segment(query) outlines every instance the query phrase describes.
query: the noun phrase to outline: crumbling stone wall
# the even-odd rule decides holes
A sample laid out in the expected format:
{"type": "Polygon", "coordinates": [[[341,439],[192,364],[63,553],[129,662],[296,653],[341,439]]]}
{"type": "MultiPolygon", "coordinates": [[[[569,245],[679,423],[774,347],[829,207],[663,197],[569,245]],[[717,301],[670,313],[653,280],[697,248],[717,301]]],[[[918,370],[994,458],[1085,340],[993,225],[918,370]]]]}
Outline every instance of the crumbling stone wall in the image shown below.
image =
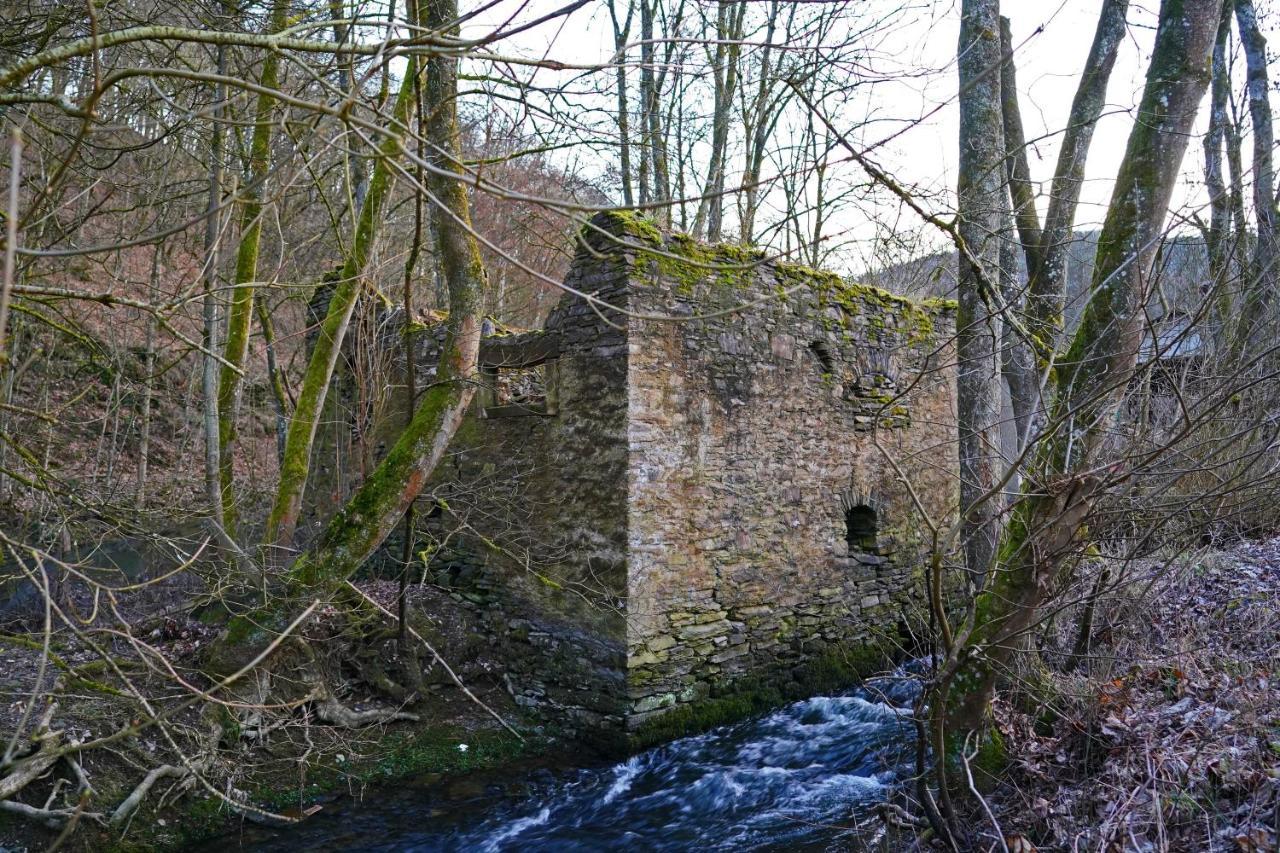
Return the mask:
{"type": "MultiPolygon", "coordinates": [[[[954,372],[949,346],[953,306],[940,302],[919,304],[732,246],[709,247],[660,233],[646,221],[624,213],[595,218],[565,284],[626,312],[608,310],[567,292],[541,332],[491,335],[481,347],[486,383],[502,388],[527,386],[502,373],[539,363],[546,400],[514,404],[483,393],[429,490],[437,504],[427,527],[445,547],[431,558],[439,579],[488,616],[492,640],[508,648],[508,683],[519,702],[541,709],[570,729],[634,743],[661,730],[661,722],[734,695],[746,684],[785,684],[779,695],[805,692],[795,677],[803,665],[893,631],[920,575],[923,523],[902,474],[931,518],[942,520],[955,508],[954,372]]],[[[438,330],[422,330],[419,376],[434,363],[438,330]]]]}
{"type": "MultiPolygon", "coordinates": [[[[627,481],[625,325],[611,324],[582,300],[564,299],[550,315],[544,329],[526,332],[494,331],[481,343],[482,385],[469,414],[419,504],[417,566],[428,565],[432,580],[453,590],[460,606],[476,609],[489,631],[480,641],[504,646],[504,678],[518,703],[541,710],[571,734],[621,732],[625,712],[626,492],[627,481]],[[512,393],[512,387],[524,387],[520,371],[536,366],[548,398],[540,404],[512,393]]],[[[627,271],[615,265],[580,262],[565,279],[568,287],[592,292],[605,303],[625,305],[628,288],[627,271]]],[[[429,324],[415,332],[418,388],[432,381],[444,327],[429,324]]],[[[388,324],[388,347],[398,346],[399,323],[388,324]]],[[[403,388],[387,410],[404,412],[403,388]]],[[[391,423],[387,443],[398,427],[391,423]]]]}

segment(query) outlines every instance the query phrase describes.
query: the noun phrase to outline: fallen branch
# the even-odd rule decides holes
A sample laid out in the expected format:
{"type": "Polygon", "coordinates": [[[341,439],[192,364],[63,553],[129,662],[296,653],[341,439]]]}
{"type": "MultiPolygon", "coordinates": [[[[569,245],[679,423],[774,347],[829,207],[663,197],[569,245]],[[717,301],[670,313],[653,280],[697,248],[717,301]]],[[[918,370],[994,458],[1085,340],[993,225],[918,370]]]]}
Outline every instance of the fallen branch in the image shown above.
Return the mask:
{"type": "Polygon", "coordinates": [[[383,709],[374,709],[363,711],[356,711],[345,706],[325,690],[315,704],[316,716],[324,722],[345,728],[360,728],[370,725],[402,720],[416,722],[420,720],[419,716],[413,713],[383,709]]]}
{"type": "Polygon", "coordinates": [[[0,804],[0,811],[9,812],[39,822],[49,829],[56,830],[62,829],[68,822],[79,817],[88,817],[95,820],[101,820],[103,816],[99,813],[89,813],[83,812],[78,808],[62,808],[58,809],[38,808],[23,803],[10,800],[2,800],[0,804]]]}
{"type": "Polygon", "coordinates": [[[117,826],[124,822],[139,806],[149,791],[159,780],[170,777],[181,779],[186,777],[189,772],[186,768],[167,764],[152,769],[131,793],[116,809],[111,816],[108,822],[113,826],[117,826]]]}
{"type": "Polygon", "coordinates": [[[0,801],[7,801],[21,790],[28,784],[41,776],[59,760],[66,753],[61,744],[61,732],[49,735],[41,741],[38,749],[32,753],[14,761],[9,765],[11,769],[9,773],[0,779],[0,801]]]}

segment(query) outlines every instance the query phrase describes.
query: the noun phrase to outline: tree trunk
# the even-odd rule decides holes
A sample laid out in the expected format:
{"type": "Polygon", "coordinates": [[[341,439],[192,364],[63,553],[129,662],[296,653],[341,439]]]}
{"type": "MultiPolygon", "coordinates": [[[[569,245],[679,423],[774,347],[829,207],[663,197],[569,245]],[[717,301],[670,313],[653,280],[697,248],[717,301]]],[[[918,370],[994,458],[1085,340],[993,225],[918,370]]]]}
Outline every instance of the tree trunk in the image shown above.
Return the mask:
{"type": "MultiPolygon", "coordinates": [[[[224,357],[218,388],[220,487],[224,527],[231,538],[236,536],[237,514],[233,478],[234,447],[237,439],[236,424],[240,399],[242,372],[247,356],[262,227],[262,193],[271,163],[271,122],[274,98],[264,90],[257,98],[250,150],[249,183],[244,192],[245,199],[241,212],[241,232],[235,267],[235,280],[227,323],[224,357]]],[[[277,89],[279,54],[275,51],[268,51],[263,61],[260,83],[265,90],[277,89]]],[[[265,34],[274,34],[284,28],[289,7],[286,0],[275,0],[265,34]]]]}
{"type": "Polygon", "coordinates": [[[693,235],[700,239],[704,236],[712,242],[718,242],[722,236],[723,202],[726,152],[729,135],[730,112],[734,101],[738,82],[742,32],[747,3],[720,0],[717,10],[716,31],[716,44],[713,59],[714,99],[712,120],[713,128],[707,176],[693,225],[693,235]]]}
{"type": "MultiPolygon", "coordinates": [[[[202,312],[204,353],[202,364],[203,423],[205,458],[205,490],[214,523],[224,529],[220,481],[218,386],[219,363],[213,355],[217,350],[217,286],[218,254],[223,151],[223,130],[221,126],[223,103],[226,99],[226,86],[220,83],[215,88],[215,104],[211,119],[212,136],[210,151],[204,244],[204,291],[202,312]]],[[[226,71],[226,46],[219,44],[217,48],[217,72],[222,77],[226,71]]]]}
{"type": "MultiPolygon", "coordinates": [[[[392,184],[393,170],[391,163],[400,153],[412,101],[413,87],[407,75],[396,100],[391,124],[381,145],[364,205],[360,209],[355,237],[329,304],[327,313],[318,331],[291,419],[276,497],[267,524],[266,542],[278,550],[292,549],[317,428],[343,341],[362,288],[362,281],[381,222],[381,210],[392,184]]],[[[285,554],[272,554],[273,561],[280,562],[285,554]]]]}
{"type": "Polygon", "coordinates": [[[1004,671],[1022,633],[1031,625],[1045,596],[1056,587],[1058,569],[1079,540],[1079,529],[1098,496],[1099,481],[1090,473],[1134,368],[1141,339],[1152,264],[1197,108],[1210,80],[1210,57],[1218,27],[1220,0],[1163,0],[1145,88],[1099,240],[1088,305],[1068,353],[1063,357],[1051,415],[1066,428],[1046,440],[1038,457],[1037,490],[1019,501],[1001,543],[998,569],[989,589],[974,604],[974,629],[950,657],[938,713],[944,714],[952,744],[962,742],[966,732],[981,731],[998,673],[1004,671]]]}
{"type": "Polygon", "coordinates": [[[967,568],[976,589],[988,571],[997,545],[998,502],[981,499],[996,485],[1000,412],[1000,317],[990,311],[982,293],[983,283],[994,280],[1000,265],[999,248],[1004,191],[1004,157],[999,70],[1001,62],[998,0],[965,0],[962,6],[959,59],[960,150],[957,221],[960,235],[977,264],[961,258],[958,278],[957,351],[958,362],[957,405],[960,446],[960,496],[962,511],[962,532],[967,568]]]}
{"type": "Polygon", "coordinates": [[[1252,280],[1249,284],[1249,302],[1244,313],[1250,317],[1271,299],[1277,276],[1274,267],[1277,255],[1277,220],[1274,197],[1274,172],[1272,151],[1274,143],[1267,67],[1266,42],[1259,29],[1252,0],[1235,0],[1235,16],[1246,59],[1247,75],[1246,87],[1252,131],[1253,152],[1252,161],[1253,194],[1257,239],[1252,265],[1252,280]]]}
{"type": "MultiPolygon", "coordinates": [[[[1227,105],[1230,88],[1230,82],[1226,59],[1227,42],[1230,30],[1230,0],[1223,3],[1223,11],[1212,56],[1212,72],[1210,110],[1204,143],[1205,155],[1205,182],[1210,204],[1210,220],[1206,238],[1210,276],[1215,286],[1222,287],[1228,267],[1228,236],[1230,220],[1230,200],[1223,174],[1223,152],[1227,122],[1227,105]]],[[[1230,314],[1230,306],[1219,300],[1221,308],[1221,322],[1225,323],[1230,314]]]]}
{"type": "Polygon", "coordinates": [[[617,63],[616,74],[617,98],[617,121],[619,136],[619,165],[621,176],[624,203],[627,208],[635,207],[635,198],[632,181],[629,105],[627,90],[626,46],[634,12],[634,0],[628,2],[626,20],[620,24],[616,12],[614,0],[610,0],[609,7],[613,29],[616,52],[613,61],[617,63]]]}
{"type": "MultiPolygon", "coordinates": [[[[448,330],[434,383],[426,390],[408,427],[378,467],[325,529],[315,546],[297,560],[291,570],[291,581],[302,586],[345,579],[385,539],[420,492],[446,450],[474,394],[481,326],[480,315],[486,279],[478,244],[472,232],[467,192],[463,180],[431,171],[427,187],[443,209],[434,210],[436,250],[449,293],[448,330]]],[[[456,117],[457,59],[434,56],[427,61],[425,86],[426,136],[440,170],[462,171],[461,140],[456,117]]],[[[422,26],[434,32],[452,26],[456,18],[456,0],[427,0],[420,6],[422,26]]],[[[412,88],[410,78],[414,73],[413,59],[401,93],[412,88]]],[[[370,187],[369,206],[373,206],[374,186],[370,187]]]]}
{"type": "Polygon", "coordinates": [[[1007,19],[1001,19],[1002,56],[1001,87],[1003,125],[1008,158],[1006,165],[1016,223],[1023,248],[1028,278],[1023,309],[1019,311],[1024,326],[1034,337],[1035,352],[1030,351],[1028,342],[1008,337],[1009,354],[1006,359],[1006,375],[1010,384],[1014,414],[1023,443],[1036,413],[1042,413],[1041,372],[1047,356],[1060,345],[1066,291],[1067,255],[1093,133],[1105,102],[1106,88],[1124,35],[1128,0],[1105,0],[1071,108],[1053,178],[1044,227],[1040,227],[1026,153],[1026,144],[1020,115],[1011,34],[1007,19]]]}

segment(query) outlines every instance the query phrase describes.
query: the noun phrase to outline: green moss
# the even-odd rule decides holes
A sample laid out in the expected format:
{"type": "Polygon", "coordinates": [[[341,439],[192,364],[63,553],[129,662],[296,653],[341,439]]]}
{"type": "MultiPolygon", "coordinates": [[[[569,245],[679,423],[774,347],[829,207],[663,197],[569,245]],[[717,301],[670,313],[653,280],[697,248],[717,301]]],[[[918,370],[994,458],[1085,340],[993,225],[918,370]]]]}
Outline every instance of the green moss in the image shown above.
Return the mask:
{"type": "Polygon", "coordinates": [[[990,726],[984,734],[976,754],[970,761],[975,783],[981,791],[989,791],[1002,776],[1008,765],[1008,757],[1004,737],[994,726],[990,726]]]}
{"type": "Polygon", "coordinates": [[[639,244],[634,264],[637,275],[662,278],[674,283],[676,292],[686,295],[691,294],[696,286],[703,283],[724,287],[740,287],[749,283],[756,268],[766,260],[766,252],[754,247],[728,243],[712,245],[701,243],[685,233],[673,233],[666,237],[653,220],[637,211],[618,210],[608,212],[597,219],[597,226],[639,244]]]}
{"type": "Polygon", "coordinates": [[[698,733],[775,709],[788,702],[815,695],[843,690],[892,664],[892,658],[885,648],[874,642],[844,644],[833,647],[807,663],[764,675],[736,680],[733,693],[681,705],[646,721],[628,737],[627,748],[635,750],[698,733]]]}
{"type": "MultiPolygon", "coordinates": [[[[877,287],[847,281],[835,273],[817,270],[797,264],[779,263],[775,269],[785,289],[805,286],[815,294],[819,307],[838,306],[844,315],[846,328],[850,319],[866,312],[868,316],[867,325],[881,331],[887,327],[885,317],[895,315],[904,319],[908,334],[908,344],[931,341],[935,333],[934,315],[955,310],[957,304],[952,300],[929,299],[918,302],[877,287]]],[[[830,322],[824,317],[824,324],[830,322]]]]}

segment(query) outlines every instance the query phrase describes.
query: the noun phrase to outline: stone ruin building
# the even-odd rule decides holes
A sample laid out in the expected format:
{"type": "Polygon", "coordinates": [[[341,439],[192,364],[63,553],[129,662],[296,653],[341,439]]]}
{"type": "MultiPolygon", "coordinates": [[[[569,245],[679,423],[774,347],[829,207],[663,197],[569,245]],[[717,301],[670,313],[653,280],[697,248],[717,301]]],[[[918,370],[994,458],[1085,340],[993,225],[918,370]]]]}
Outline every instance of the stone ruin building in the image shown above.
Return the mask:
{"type": "MultiPolygon", "coordinates": [[[[732,246],[703,246],[681,235],[664,235],[635,214],[598,215],[586,228],[561,300],[540,331],[492,333],[481,345],[483,390],[422,500],[434,577],[483,614],[507,664],[507,684],[519,703],[542,711],[571,732],[626,747],[655,742],[853,678],[879,640],[895,634],[908,607],[918,611],[928,535],[915,501],[936,521],[955,510],[953,302],[914,302],[732,246]]],[[[444,331],[428,324],[419,333],[418,376],[430,376],[444,331]]]]}

